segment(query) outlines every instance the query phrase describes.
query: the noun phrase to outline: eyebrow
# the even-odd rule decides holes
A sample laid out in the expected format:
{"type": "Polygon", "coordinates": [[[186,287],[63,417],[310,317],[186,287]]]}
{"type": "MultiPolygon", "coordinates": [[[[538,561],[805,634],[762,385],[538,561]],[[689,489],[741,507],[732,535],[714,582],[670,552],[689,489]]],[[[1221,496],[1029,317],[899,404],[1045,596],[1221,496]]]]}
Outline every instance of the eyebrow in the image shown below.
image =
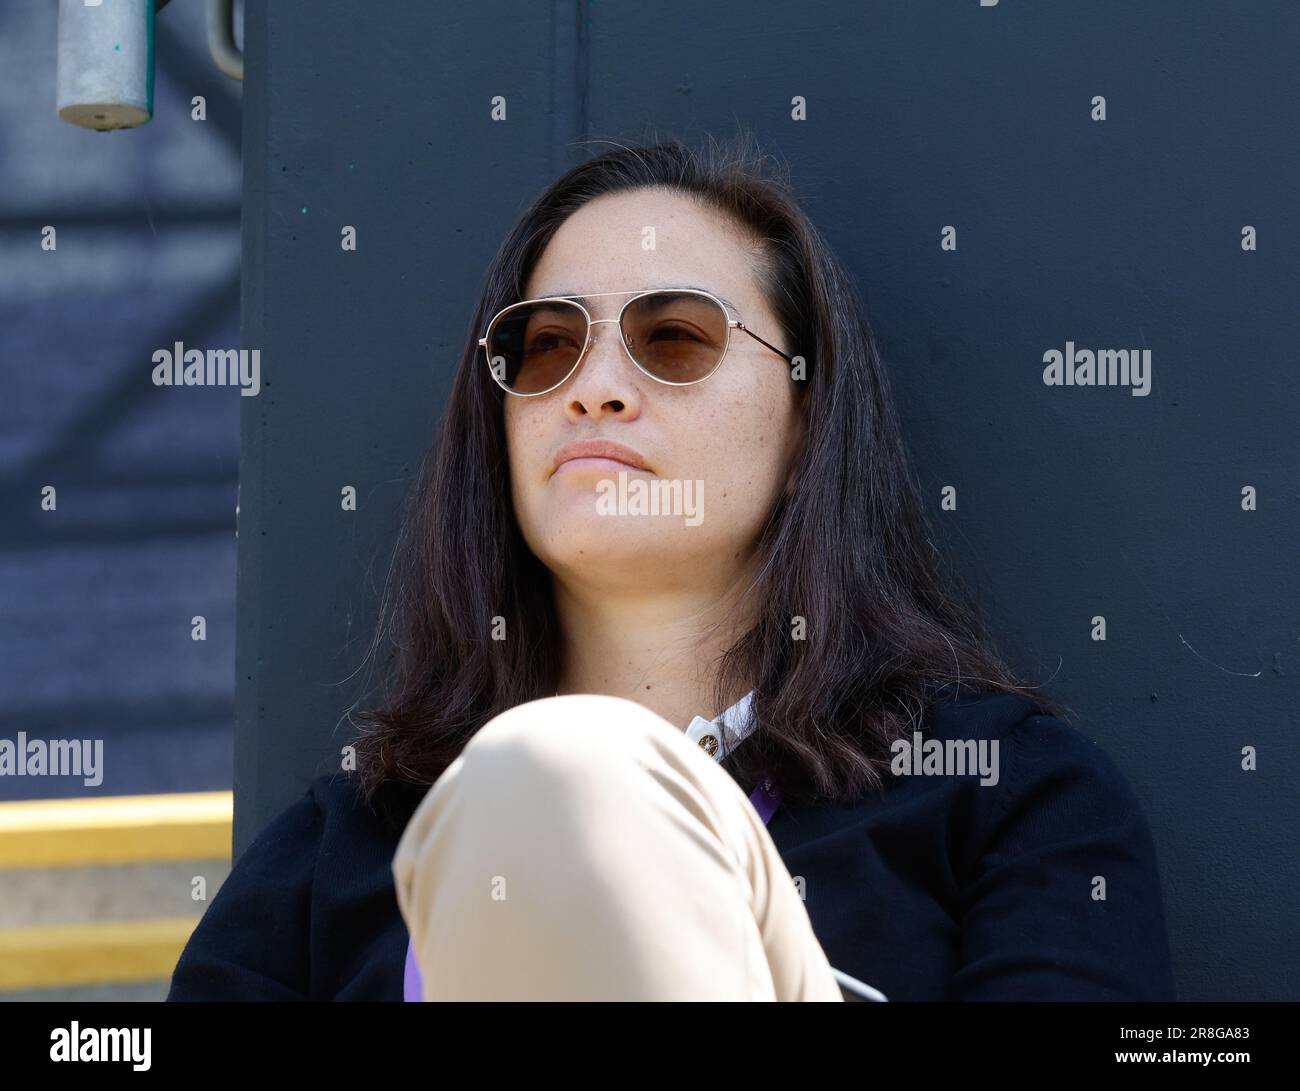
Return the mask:
{"type": "MultiPolygon", "coordinates": [[[[730,300],[711,289],[685,284],[670,284],[672,285],[655,286],[637,291],[667,290],[684,288],[706,292],[714,296],[726,305],[733,311],[738,312],[739,308],[730,300]]],[[[555,291],[546,293],[544,297],[560,297],[574,299],[586,306],[592,302],[593,297],[582,295],[569,291],[555,291]]],[[[625,294],[630,297],[636,293],[629,292],[625,294]]]]}

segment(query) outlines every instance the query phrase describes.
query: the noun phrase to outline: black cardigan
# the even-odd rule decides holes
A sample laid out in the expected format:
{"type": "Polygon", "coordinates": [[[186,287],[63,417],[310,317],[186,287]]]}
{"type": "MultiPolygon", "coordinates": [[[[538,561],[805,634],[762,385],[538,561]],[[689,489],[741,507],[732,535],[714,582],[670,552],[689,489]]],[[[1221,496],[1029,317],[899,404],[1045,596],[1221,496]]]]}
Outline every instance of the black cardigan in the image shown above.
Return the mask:
{"type": "MultiPolygon", "coordinates": [[[[1000,776],[997,785],[980,785],[978,776],[896,776],[883,793],[856,801],[778,809],[768,828],[792,876],[802,879],[807,913],[832,966],[883,991],[890,1000],[1174,1000],[1174,991],[1154,846],[1148,826],[1129,784],[1105,753],[1084,735],[1016,695],[970,694],[935,707],[925,726],[926,739],[999,740],[1000,776]],[[1104,878],[1105,899],[1095,897],[1097,876],[1104,878]]],[[[401,831],[420,797],[419,791],[388,796],[391,819],[360,804],[354,777],[317,777],[304,796],[271,822],[240,857],[191,936],[174,971],[168,1000],[402,1000],[407,933],[395,900],[390,865],[401,831]]]]}

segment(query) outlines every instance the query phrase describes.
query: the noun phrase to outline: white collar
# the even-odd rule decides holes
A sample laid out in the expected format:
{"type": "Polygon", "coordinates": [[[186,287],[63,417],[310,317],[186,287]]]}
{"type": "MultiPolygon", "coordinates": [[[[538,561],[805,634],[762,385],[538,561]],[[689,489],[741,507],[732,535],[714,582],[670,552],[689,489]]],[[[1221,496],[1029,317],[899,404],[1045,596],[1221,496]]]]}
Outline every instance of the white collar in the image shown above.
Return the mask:
{"type": "Polygon", "coordinates": [[[739,742],[749,735],[756,725],[751,709],[754,692],[750,692],[711,721],[697,715],[693,719],[685,732],[687,738],[697,743],[712,757],[719,762],[735,749],[739,742]]]}

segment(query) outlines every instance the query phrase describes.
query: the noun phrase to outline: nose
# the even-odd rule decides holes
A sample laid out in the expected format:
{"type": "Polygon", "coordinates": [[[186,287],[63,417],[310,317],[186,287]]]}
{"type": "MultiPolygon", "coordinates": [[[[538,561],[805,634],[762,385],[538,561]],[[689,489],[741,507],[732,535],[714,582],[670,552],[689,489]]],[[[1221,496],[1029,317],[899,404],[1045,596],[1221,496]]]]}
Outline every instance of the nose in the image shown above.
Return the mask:
{"type": "Polygon", "coordinates": [[[641,391],[637,378],[638,372],[626,353],[617,318],[592,319],[589,345],[568,393],[565,410],[572,419],[584,418],[599,419],[606,416],[630,420],[640,415],[641,391]],[[611,325],[614,329],[598,331],[596,326],[611,325]]]}

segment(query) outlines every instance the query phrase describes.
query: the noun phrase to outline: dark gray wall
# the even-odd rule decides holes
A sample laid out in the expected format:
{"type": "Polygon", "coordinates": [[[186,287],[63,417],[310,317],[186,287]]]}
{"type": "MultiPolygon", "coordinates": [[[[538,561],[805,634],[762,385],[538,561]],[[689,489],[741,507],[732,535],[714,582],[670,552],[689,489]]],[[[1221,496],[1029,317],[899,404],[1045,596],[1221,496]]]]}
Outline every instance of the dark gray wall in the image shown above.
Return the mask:
{"type": "Polygon", "coordinates": [[[526,201],[568,165],[604,147],[575,140],[638,137],[648,123],[685,138],[746,124],[791,164],[808,209],[857,278],[883,346],[939,532],[979,595],[1011,661],[1081,712],[1079,724],[1124,767],[1147,808],[1159,847],[1181,998],[1297,999],[1300,962],[1296,787],[1300,604],[1295,573],[1300,461],[1298,144],[1300,7],[1284,2],[1251,4],[1248,14],[1217,2],[1025,4],[913,0],[909,4],[547,4],[391,5],[380,13],[340,3],[252,6],[246,28],[243,344],[263,350],[264,393],[242,407],[236,849],[337,758],[384,574],[399,506],[446,392],[483,270],[526,201]],[[1045,387],[1042,354],[1069,341],[1086,348],[1151,348],[1154,380],[1149,397],[1112,387],[1045,387]],[[358,226],[359,252],[340,251],[341,225],[358,226]],[[342,485],[357,486],[360,510],[340,511],[342,485]],[[490,97],[507,97],[508,121],[489,120],[490,97]],[[938,511],[943,486],[957,487],[958,510],[938,511]],[[1090,120],[1092,96],[1105,95],[1109,120],[1090,120]],[[940,250],[942,226],[958,228],[958,250],[940,250]],[[790,120],[793,95],[806,96],[808,121],[790,120]],[[1242,226],[1258,229],[1258,251],[1241,250],[1242,226]],[[1090,639],[1092,616],[1107,617],[1108,640],[1090,639]],[[1258,748],[1258,771],[1241,770],[1242,747],[1258,748]],[[1242,486],[1258,490],[1258,511],[1241,510],[1242,486]]]}

